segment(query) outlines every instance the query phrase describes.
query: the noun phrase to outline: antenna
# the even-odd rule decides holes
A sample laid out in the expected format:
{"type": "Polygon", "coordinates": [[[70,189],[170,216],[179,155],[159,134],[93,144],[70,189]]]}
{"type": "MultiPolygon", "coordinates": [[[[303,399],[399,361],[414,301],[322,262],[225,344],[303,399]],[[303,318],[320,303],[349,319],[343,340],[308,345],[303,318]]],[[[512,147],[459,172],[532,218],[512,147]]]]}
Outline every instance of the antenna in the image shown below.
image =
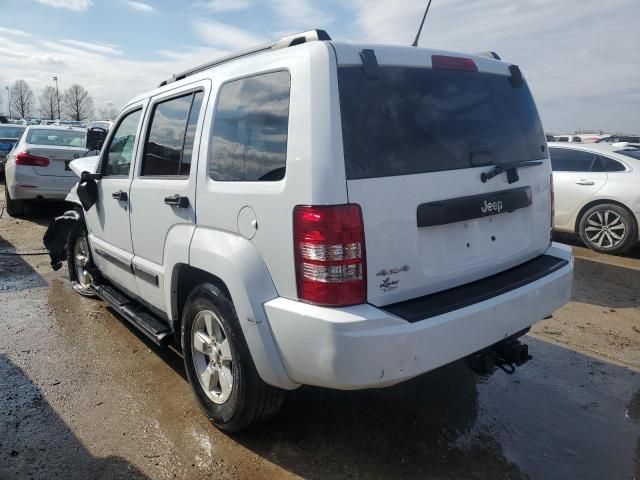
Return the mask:
{"type": "Polygon", "coordinates": [[[417,47],[418,45],[419,38],[421,34],[423,28],[431,3],[432,0],[429,0],[428,4],[427,6],[423,17],[419,28],[414,41],[412,45],[413,47],[417,47]]]}

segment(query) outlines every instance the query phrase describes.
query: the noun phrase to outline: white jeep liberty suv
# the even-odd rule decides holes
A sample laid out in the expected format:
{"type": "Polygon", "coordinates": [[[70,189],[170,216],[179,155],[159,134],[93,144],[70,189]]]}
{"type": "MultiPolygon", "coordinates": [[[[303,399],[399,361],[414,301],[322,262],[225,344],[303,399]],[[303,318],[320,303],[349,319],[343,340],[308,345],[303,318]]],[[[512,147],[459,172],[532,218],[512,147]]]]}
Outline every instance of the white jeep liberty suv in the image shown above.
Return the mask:
{"type": "Polygon", "coordinates": [[[158,344],[174,343],[183,352],[186,371],[201,408],[217,427],[234,432],[275,413],[286,392],[304,384],[336,389],[357,389],[390,386],[465,357],[477,371],[523,364],[529,358],[527,348],[517,340],[534,324],[569,301],[574,262],[569,248],[551,242],[553,203],[550,162],[545,138],[532,96],[518,67],[491,55],[471,55],[400,46],[344,44],[332,41],[325,32],[317,30],[291,36],[175,75],[156,89],[135,98],[123,109],[97,157],[75,160],[70,166],[82,178],[69,197],[79,206],[53,222],[44,238],[56,270],[66,258],[73,287],[82,295],[97,295],[158,344]]]}

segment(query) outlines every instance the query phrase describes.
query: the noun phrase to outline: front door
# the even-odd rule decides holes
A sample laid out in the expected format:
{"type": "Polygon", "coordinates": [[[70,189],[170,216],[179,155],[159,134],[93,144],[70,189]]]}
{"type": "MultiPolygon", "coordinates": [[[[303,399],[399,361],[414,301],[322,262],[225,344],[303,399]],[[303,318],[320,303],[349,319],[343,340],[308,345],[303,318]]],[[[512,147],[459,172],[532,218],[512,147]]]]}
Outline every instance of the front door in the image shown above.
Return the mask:
{"type": "Polygon", "coordinates": [[[140,130],[144,104],[139,104],[122,114],[117,124],[102,150],[101,165],[99,171],[103,177],[97,182],[98,198],[94,206],[85,215],[94,262],[104,276],[130,293],[137,294],[136,284],[131,268],[133,253],[129,214],[129,199],[131,180],[132,164],[136,154],[137,140],[140,130]]]}
{"type": "Polygon", "coordinates": [[[195,227],[195,182],[196,164],[202,120],[203,105],[209,82],[205,81],[185,86],[151,99],[147,118],[143,130],[146,136],[141,143],[140,160],[136,166],[131,189],[131,232],[134,252],[133,269],[139,294],[147,302],[161,311],[166,312],[165,290],[165,273],[169,265],[188,261],[189,243],[195,227]]]}

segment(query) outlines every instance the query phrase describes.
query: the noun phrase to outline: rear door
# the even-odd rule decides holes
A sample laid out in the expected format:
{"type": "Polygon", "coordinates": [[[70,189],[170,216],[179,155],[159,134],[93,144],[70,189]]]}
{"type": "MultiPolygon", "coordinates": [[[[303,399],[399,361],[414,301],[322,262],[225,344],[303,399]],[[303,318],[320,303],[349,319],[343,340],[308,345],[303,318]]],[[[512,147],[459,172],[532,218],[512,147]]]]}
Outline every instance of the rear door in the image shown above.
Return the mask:
{"type": "Polygon", "coordinates": [[[133,180],[131,191],[131,230],[134,254],[133,269],[139,294],[146,301],[161,311],[165,311],[164,280],[166,253],[181,259],[188,257],[189,244],[195,223],[195,200],[196,162],[199,145],[204,100],[209,88],[209,80],[179,88],[152,98],[144,128],[145,136],[141,143],[140,162],[133,180]]]}
{"type": "Polygon", "coordinates": [[[131,270],[133,251],[129,218],[129,195],[134,161],[138,147],[138,140],[146,101],[131,106],[123,112],[102,149],[99,171],[103,177],[97,182],[98,190],[98,198],[94,206],[85,213],[94,263],[100,268],[101,272],[113,282],[130,293],[137,295],[137,286],[131,270]]]}
{"type": "Polygon", "coordinates": [[[575,228],[570,223],[577,212],[583,206],[604,186],[607,180],[607,174],[603,164],[602,157],[592,152],[570,148],[558,147],[551,147],[550,152],[554,177],[555,197],[555,224],[560,227],[575,228]]]}
{"type": "Polygon", "coordinates": [[[424,50],[411,54],[412,58],[398,60],[398,52],[387,53],[376,50],[379,67],[372,72],[357,65],[338,66],[338,77],[344,151],[349,201],[361,205],[365,230],[369,303],[380,305],[406,300],[474,281],[515,266],[542,254],[549,245],[550,215],[550,171],[545,138],[535,106],[526,84],[510,78],[507,63],[477,59],[473,61],[445,57],[441,64],[432,67],[424,50]],[[481,177],[502,163],[535,160],[536,165],[517,169],[517,175],[509,181],[505,172],[483,182],[481,177]],[[397,65],[384,66],[387,60],[397,65]]]}

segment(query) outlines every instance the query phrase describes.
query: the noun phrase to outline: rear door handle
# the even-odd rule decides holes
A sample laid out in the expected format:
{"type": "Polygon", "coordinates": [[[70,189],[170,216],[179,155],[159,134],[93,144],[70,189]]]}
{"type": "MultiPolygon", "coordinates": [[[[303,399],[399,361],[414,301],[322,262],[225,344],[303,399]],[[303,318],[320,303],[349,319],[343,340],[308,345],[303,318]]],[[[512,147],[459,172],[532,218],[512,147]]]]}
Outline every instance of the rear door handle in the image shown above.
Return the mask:
{"type": "Polygon", "coordinates": [[[591,180],[580,180],[576,182],[576,184],[586,186],[591,186],[595,184],[595,181],[591,180]]]}
{"type": "Polygon", "coordinates": [[[189,201],[188,197],[184,196],[180,196],[179,194],[174,194],[176,195],[165,197],[163,202],[167,205],[174,206],[178,208],[185,208],[189,207],[189,201]]]}
{"type": "Polygon", "coordinates": [[[112,198],[116,199],[119,201],[127,201],[128,197],[127,193],[124,191],[120,190],[112,193],[112,198]]]}

